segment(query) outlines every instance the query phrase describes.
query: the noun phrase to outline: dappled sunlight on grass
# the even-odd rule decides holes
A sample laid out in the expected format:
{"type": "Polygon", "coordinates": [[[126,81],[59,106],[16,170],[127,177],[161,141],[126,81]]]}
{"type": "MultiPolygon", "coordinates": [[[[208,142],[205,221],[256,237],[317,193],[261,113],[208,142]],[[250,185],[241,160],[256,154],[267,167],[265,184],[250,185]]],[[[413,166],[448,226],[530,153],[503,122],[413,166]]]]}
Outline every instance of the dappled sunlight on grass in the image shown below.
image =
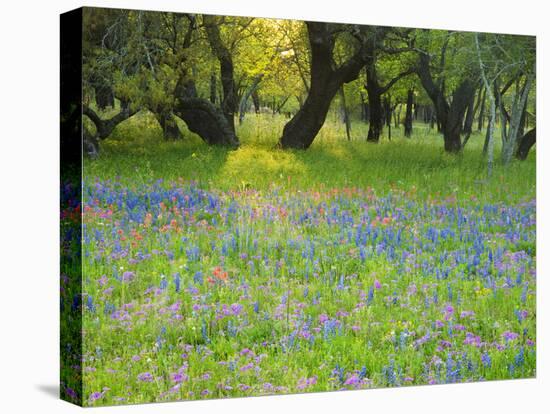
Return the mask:
{"type": "Polygon", "coordinates": [[[219,179],[227,181],[232,181],[241,185],[257,187],[271,183],[283,184],[291,177],[303,175],[307,171],[304,163],[296,152],[277,150],[272,150],[250,146],[243,146],[243,147],[229,153],[226,161],[219,173],[219,179]]]}
{"type": "Polygon", "coordinates": [[[236,125],[242,146],[236,150],[209,146],[180,124],[185,140],[174,142],[164,141],[156,120],[149,113],[141,113],[117,127],[112,137],[102,143],[101,156],[96,160],[85,160],[86,176],[117,177],[123,180],[142,182],[157,178],[194,180],[210,188],[226,189],[253,188],[262,190],[272,186],[298,189],[338,187],[344,186],[371,187],[382,194],[392,188],[411,189],[426,195],[449,194],[461,198],[477,197],[518,199],[534,192],[535,156],[534,150],[526,162],[515,162],[505,169],[497,163],[492,180],[487,181],[485,164],[482,157],[483,135],[475,132],[461,155],[449,155],[443,151],[442,138],[436,131],[421,123],[415,124],[413,137],[409,139],[402,136],[402,128],[393,129],[391,142],[384,135],[379,144],[370,144],[365,141],[368,125],[359,121],[352,123],[352,141],[346,140],[344,126],[336,119],[328,119],[311,148],[305,151],[279,150],[275,146],[287,118],[281,115],[261,114],[248,114],[242,125],[236,125]]]}

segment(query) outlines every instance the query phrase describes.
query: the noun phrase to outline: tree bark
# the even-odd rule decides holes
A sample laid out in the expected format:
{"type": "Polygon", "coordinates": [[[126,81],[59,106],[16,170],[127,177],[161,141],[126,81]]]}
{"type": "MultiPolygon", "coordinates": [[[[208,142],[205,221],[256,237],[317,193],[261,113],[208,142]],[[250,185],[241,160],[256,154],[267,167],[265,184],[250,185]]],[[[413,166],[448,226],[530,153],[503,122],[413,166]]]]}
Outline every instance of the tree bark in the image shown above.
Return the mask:
{"type": "Polygon", "coordinates": [[[412,134],[413,126],[413,109],[414,93],[414,89],[409,89],[407,93],[406,111],[404,125],[404,136],[410,138],[412,134]]]}
{"type": "Polygon", "coordinates": [[[496,111],[497,103],[495,97],[491,92],[491,85],[487,77],[485,70],[485,66],[482,60],[479,42],[479,33],[475,33],[475,41],[481,77],[486,94],[489,98],[490,107],[489,122],[487,130],[483,153],[487,158],[487,174],[490,178],[492,174],[494,154],[494,140],[493,136],[496,117],[496,111]]]}
{"type": "Polygon", "coordinates": [[[109,137],[117,125],[134,115],[139,111],[130,109],[129,105],[122,103],[119,113],[108,119],[102,120],[90,107],[86,106],[83,107],[83,114],[87,116],[94,124],[96,128],[96,134],[99,139],[103,140],[109,137]]]}
{"type": "Polygon", "coordinates": [[[163,132],[163,138],[166,140],[181,140],[183,137],[175,119],[174,114],[170,111],[162,111],[154,114],[161,127],[163,132]]]}
{"type": "Polygon", "coordinates": [[[373,80],[372,74],[369,81],[369,71],[367,71],[367,82],[366,86],[369,106],[369,126],[367,138],[367,141],[375,143],[379,142],[380,137],[383,127],[383,118],[382,95],[377,84],[373,80]]]}
{"type": "Polygon", "coordinates": [[[221,80],[223,92],[222,110],[229,126],[235,135],[235,123],[234,118],[238,108],[237,90],[234,79],[234,67],[231,52],[224,44],[221,38],[218,20],[216,16],[207,15],[203,15],[203,20],[209,43],[220,65],[221,80]]]}
{"type": "Polygon", "coordinates": [[[391,122],[391,111],[384,109],[383,104],[382,95],[388,91],[396,82],[412,73],[412,70],[407,70],[393,78],[384,86],[380,84],[377,73],[376,64],[376,42],[369,42],[366,53],[368,57],[365,68],[366,72],[366,83],[365,87],[367,91],[369,106],[370,110],[369,115],[369,128],[367,138],[368,142],[376,143],[379,142],[384,123],[391,122]]]}
{"type": "Polygon", "coordinates": [[[83,143],[87,149],[88,153],[96,155],[99,154],[99,145],[100,141],[107,139],[113,132],[117,125],[129,118],[139,111],[136,109],[131,109],[129,104],[125,102],[121,102],[121,107],[119,112],[111,118],[105,120],[99,117],[99,116],[94,110],[87,106],[83,106],[83,114],[85,115],[94,123],[96,130],[95,134],[93,134],[85,128],[83,135],[83,143]]]}
{"type": "Polygon", "coordinates": [[[340,67],[333,69],[333,58],[332,53],[334,48],[335,36],[328,23],[312,22],[306,22],[311,51],[311,67],[309,92],[303,105],[289,122],[285,125],[279,144],[282,148],[307,149],[312,143],[324,122],[333,98],[343,84],[350,82],[357,78],[360,70],[364,63],[362,47],[340,67]]]}
{"type": "Polygon", "coordinates": [[[346,103],[344,87],[342,85],[339,90],[339,94],[341,99],[341,104],[343,115],[343,122],[345,123],[347,140],[350,141],[351,139],[351,123],[348,110],[346,103]]]}
{"type": "Polygon", "coordinates": [[[424,53],[420,53],[418,62],[417,73],[423,86],[434,105],[435,109],[438,126],[443,134],[445,152],[458,153],[462,148],[460,135],[465,112],[473,94],[475,93],[474,85],[470,79],[462,79],[453,94],[453,98],[451,104],[446,101],[442,87],[434,82],[430,68],[430,56],[424,53]]]}
{"type": "Polygon", "coordinates": [[[189,130],[199,135],[207,144],[234,147],[239,146],[239,141],[234,131],[234,125],[230,124],[222,110],[213,105],[209,100],[197,97],[195,85],[192,81],[185,80],[185,76],[181,76],[176,87],[175,92],[176,97],[174,107],[174,113],[182,119],[186,124],[189,130]]]}
{"type": "Polygon", "coordinates": [[[256,114],[260,113],[260,109],[261,107],[259,94],[257,89],[256,88],[252,94],[252,99],[254,107],[255,112],[256,114]]]}
{"type": "Polygon", "coordinates": [[[472,133],[472,127],[474,119],[475,107],[475,93],[471,95],[471,98],[468,104],[462,130],[462,133],[468,136],[472,133]]]}
{"type": "Polygon", "coordinates": [[[217,78],[215,73],[213,72],[210,77],[210,102],[215,105],[216,104],[217,88],[217,78]]]}
{"type": "Polygon", "coordinates": [[[520,160],[525,160],[527,157],[530,150],[536,142],[536,127],[535,129],[530,130],[521,137],[519,141],[519,145],[516,154],[516,158],[520,160]]]}
{"type": "Polygon", "coordinates": [[[486,90],[487,89],[483,88],[479,113],[478,118],[478,127],[477,125],[478,132],[481,132],[483,128],[484,120],[485,107],[486,95],[486,90]]]}
{"type": "Polygon", "coordinates": [[[513,100],[510,117],[510,123],[509,132],[505,143],[502,149],[502,160],[505,165],[509,163],[515,153],[516,153],[520,138],[518,134],[521,123],[521,118],[526,108],[528,96],[530,92],[534,78],[534,75],[531,73],[527,75],[523,88],[519,89],[519,80],[516,88],[516,92],[513,100]]]}
{"type": "Polygon", "coordinates": [[[262,79],[265,74],[261,73],[256,76],[251,84],[244,93],[241,99],[239,106],[239,125],[244,121],[245,113],[247,108],[247,104],[249,99],[254,93],[257,90],[258,86],[262,79]]]}

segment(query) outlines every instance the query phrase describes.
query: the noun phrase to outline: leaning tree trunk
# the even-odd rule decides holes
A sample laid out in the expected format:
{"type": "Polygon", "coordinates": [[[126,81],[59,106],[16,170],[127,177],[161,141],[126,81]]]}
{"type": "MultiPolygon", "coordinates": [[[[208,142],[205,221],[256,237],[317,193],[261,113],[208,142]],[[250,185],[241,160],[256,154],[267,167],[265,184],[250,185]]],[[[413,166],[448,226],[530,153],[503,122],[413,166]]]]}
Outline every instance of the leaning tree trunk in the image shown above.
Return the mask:
{"type": "Polygon", "coordinates": [[[212,104],[209,100],[197,97],[196,92],[196,88],[193,82],[187,79],[183,73],[175,89],[175,101],[173,112],[185,122],[189,130],[197,134],[209,145],[215,145],[235,147],[239,146],[239,141],[234,131],[234,125],[230,124],[222,111],[212,104]]]}
{"type": "Polygon", "coordinates": [[[279,144],[282,148],[307,149],[312,143],[324,123],[331,103],[335,95],[343,84],[353,81],[358,77],[360,69],[364,64],[362,48],[337,69],[332,68],[333,58],[332,54],[334,47],[335,35],[330,29],[328,23],[312,22],[306,22],[311,50],[311,76],[310,86],[307,97],[303,105],[289,122],[285,125],[279,144]]]}
{"type": "Polygon", "coordinates": [[[256,76],[253,81],[251,85],[247,88],[242,97],[239,106],[239,125],[243,122],[245,117],[245,113],[247,109],[248,103],[249,98],[255,93],[260,83],[264,76],[264,74],[262,73],[256,76]]]}
{"type": "Polygon", "coordinates": [[[525,160],[527,157],[530,150],[536,142],[536,128],[534,128],[521,137],[519,141],[519,145],[516,154],[516,158],[520,160],[525,160]]]}
{"type": "Polygon", "coordinates": [[[283,134],[280,140],[280,144],[282,148],[308,149],[311,144],[324,123],[331,103],[340,86],[334,82],[327,81],[323,86],[318,87],[312,82],[309,93],[303,105],[295,115],[285,126],[283,130],[283,134]]]}
{"type": "Polygon", "coordinates": [[[411,137],[412,133],[413,125],[413,110],[414,90],[410,88],[407,93],[406,111],[404,123],[404,133],[405,137],[411,137]]]}
{"type": "Polygon", "coordinates": [[[103,119],[91,108],[87,106],[83,106],[83,115],[85,115],[94,123],[96,130],[95,134],[93,134],[84,127],[83,140],[83,144],[86,148],[87,152],[88,153],[96,157],[99,152],[99,142],[108,138],[112,133],[118,124],[131,117],[138,112],[138,109],[132,109],[128,103],[124,101],[121,101],[121,107],[119,113],[108,119],[103,119]]]}

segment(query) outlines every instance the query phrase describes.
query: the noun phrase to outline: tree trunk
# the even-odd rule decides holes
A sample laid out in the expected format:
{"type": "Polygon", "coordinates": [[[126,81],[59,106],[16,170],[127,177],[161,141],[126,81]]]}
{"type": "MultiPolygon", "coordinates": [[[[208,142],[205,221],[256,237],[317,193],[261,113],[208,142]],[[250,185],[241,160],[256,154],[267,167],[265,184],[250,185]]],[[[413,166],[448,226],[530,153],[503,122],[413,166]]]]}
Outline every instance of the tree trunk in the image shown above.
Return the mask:
{"type": "Polygon", "coordinates": [[[486,97],[486,90],[487,89],[483,88],[480,107],[478,118],[478,132],[482,131],[484,122],[485,105],[486,97]]]}
{"type": "Polygon", "coordinates": [[[341,104],[343,115],[343,122],[345,123],[346,131],[346,135],[349,142],[351,139],[351,124],[348,109],[346,105],[345,93],[344,88],[342,85],[339,90],[339,94],[341,99],[341,104]]]}
{"type": "Polygon", "coordinates": [[[442,126],[444,134],[444,147],[447,152],[456,153],[462,149],[461,134],[465,112],[468,106],[472,96],[476,92],[472,84],[469,80],[464,80],[453,93],[453,99],[448,111],[446,119],[446,124],[442,126]]]}
{"type": "Polygon", "coordinates": [[[257,89],[252,93],[252,99],[254,107],[255,112],[256,114],[260,113],[261,104],[260,101],[259,95],[257,89]]]}
{"type": "Polygon", "coordinates": [[[340,87],[345,83],[351,82],[358,77],[360,69],[364,64],[363,52],[362,47],[350,58],[346,62],[336,69],[332,68],[333,60],[332,54],[334,47],[335,35],[330,29],[329,23],[306,22],[311,51],[311,78],[309,92],[303,105],[289,122],[285,125],[279,144],[282,148],[307,149],[312,143],[324,123],[332,100],[340,87]]]}
{"type": "Polygon", "coordinates": [[[383,107],[384,111],[384,122],[388,128],[388,140],[391,141],[392,116],[391,98],[392,97],[388,96],[384,99],[383,107]]]}
{"type": "Polygon", "coordinates": [[[534,76],[531,72],[527,77],[523,88],[519,89],[519,80],[516,87],[516,91],[511,108],[509,133],[506,142],[502,149],[502,160],[505,165],[509,163],[516,152],[518,147],[520,137],[518,136],[519,128],[520,130],[521,118],[525,110],[529,93],[533,82],[534,76]]]}
{"type": "Polygon", "coordinates": [[[235,135],[235,123],[234,119],[238,104],[237,93],[234,78],[234,68],[232,56],[229,50],[223,43],[220,33],[219,24],[216,16],[207,15],[203,15],[203,19],[209,43],[213,51],[219,62],[220,66],[221,80],[223,92],[222,110],[228,125],[235,135]]]}
{"type": "Polygon", "coordinates": [[[361,120],[365,122],[368,120],[368,113],[369,111],[368,104],[365,99],[363,92],[360,92],[361,104],[361,120]]]}
{"type": "Polygon", "coordinates": [[[96,134],[99,140],[103,140],[109,137],[118,124],[129,118],[135,114],[138,110],[131,110],[128,104],[122,103],[119,113],[108,119],[104,120],[99,117],[92,109],[86,106],[83,109],[83,114],[87,116],[94,124],[96,128],[96,134]]]}
{"type": "Polygon", "coordinates": [[[369,105],[369,126],[367,138],[367,141],[375,143],[379,142],[380,136],[383,126],[383,115],[382,98],[377,85],[374,85],[373,81],[369,82],[368,80],[366,86],[369,105]]]}
{"type": "Polygon", "coordinates": [[[394,124],[395,128],[399,128],[399,126],[401,122],[401,117],[400,119],[402,107],[400,104],[395,104],[393,109],[392,112],[393,112],[394,124]]]}
{"type": "Polygon", "coordinates": [[[524,135],[520,138],[519,143],[518,149],[516,152],[516,158],[520,160],[525,160],[527,157],[530,150],[536,141],[536,127],[535,129],[530,130],[524,135]]]}
{"type": "Polygon", "coordinates": [[[410,88],[407,93],[406,111],[404,125],[404,136],[410,138],[412,134],[413,126],[413,110],[414,90],[410,88]]]}
{"type": "Polygon", "coordinates": [[[243,95],[239,105],[239,125],[244,121],[245,114],[247,107],[248,100],[251,96],[256,90],[264,75],[260,74],[254,78],[253,82],[247,89],[243,95]]]}
{"type": "Polygon", "coordinates": [[[462,148],[460,135],[465,112],[473,94],[475,93],[475,89],[470,79],[463,79],[454,91],[452,101],[450,105],[447,102],[444,94],[442,88],[435,83],[432,77],[430,67],[430,56],[422,52],[419,57],[419,61],[417,73],[423,86],[434,105],[438,124],[438,126],[443,134],[445,151],[452,153],[458,153],[462,148]]]}
{"type": "Polygon", "coordinates": [[[181,140],[183,137],[175,119],[174,114],[170,111],[163,111],[154,114],[161,127],[163,132],[163,138],[166,140],[181,140]]]}
{"type": "Polygon", "coordinates": [[[482,82],[486,92],[489,96],[490,108],[489,124],[487,130],[486,138],[483,153],[487,158],[487,174],[490,178],[491,174],[492,176],[494,144],[493,134],[496,117],[496,101],[495,97],[491,92],[491,86],[485,71],[485,66],[482,60],[479,42],[479,33],[475,33],[475,41],[482,82]]]}
{"type": "Polygon", "coordinates": [[[390,90],[390,89],[396,82],[412,73],[412,70],[406,70],[390,80],[386,85],[382,86],[379,82],[377,74],[375,53],[376,55],[376,44],[368,44],[367,53],[367,62],[365,66],[366,76],[366,83],[365,87],[367,91],[369,106],[369,129],[366,141],[375,143],[379,141],[380,135],[382,131],[384,123],[388,126],[391,122],[392,111],[390,106],[385,105],[386,100],[382,101],[382,95],[390,90]]]}
{"type": "Polygon", "coordinates": [[[175,102],[173,112],[185,122],[189,130],[197,134],[209,145],[215,145],[235,147],[239,146],[239,141],[234,131],[234,125],[230,124],[222,111],[212,104],[209,100],[197,97],[196,92],[196,88],[193,82],[186,79],[185,74],[182,74],[175,88],[175,102]]]}
{"type": "Polygon", "coordinates": [[[475,107],[475,93],[471,95],[471,98],[468,104],[464,121],[462,132],[464,135],[469,136],[472,132],[472,127],[474,119],[475,107]]]}
{"type": "Polygon", "coordinates": [[[216,104],[217,88],[217,81],[216,74],[213,72],[210,77],[210,102],[215,105],[216,104]]]}
{"type": "Polygon", "coordinates": [[[330,83],[324,88],[317,88],[312,80],[312,85],[309,93],[302,107],[290,121],[284,127],[280,143],[283,148],[308,149],[325,121],[331,102],[339,87],[330,83]]]}

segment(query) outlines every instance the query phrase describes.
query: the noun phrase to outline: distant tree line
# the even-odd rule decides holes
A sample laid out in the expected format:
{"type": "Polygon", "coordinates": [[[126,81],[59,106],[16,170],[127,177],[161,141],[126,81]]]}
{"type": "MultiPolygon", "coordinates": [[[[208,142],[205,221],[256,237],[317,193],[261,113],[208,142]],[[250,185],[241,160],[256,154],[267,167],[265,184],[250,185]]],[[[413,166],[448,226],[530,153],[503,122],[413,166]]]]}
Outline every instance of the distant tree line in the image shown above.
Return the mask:
{"type": "Polygon", "coordinates": [[[242,122],[248,112],[285,113],[289,118],[279,139],[280,148],[306,149],[313,143],[331,108],[338,103],[349,139],[351,132],[351,112],[355,110],[368,125],[367,142],[379,143],[385,126],[391,139],[391,125],[403,125],[405,137],[413,137],[413,120],[422,121],[442,133],[445,151],[454,154],[461,152],[473,132],[485,130],[484,153],[492,164],[495,126],[499,124],[502,144],[502,162],[507,163],[514,157],[525,159],[536,140],[535,117],[535,37],[359,25],[109,9],[86,8],[84,16],[84,114],[91,125],[85,128],[85,143],[90,153],[98,153],[101,141],[109,137],[117,125],[141,111],[148,111],[154,115],[166,140],[182,139],[178,118],[209,145],[240,146],[234,122],[242,122]]]}

